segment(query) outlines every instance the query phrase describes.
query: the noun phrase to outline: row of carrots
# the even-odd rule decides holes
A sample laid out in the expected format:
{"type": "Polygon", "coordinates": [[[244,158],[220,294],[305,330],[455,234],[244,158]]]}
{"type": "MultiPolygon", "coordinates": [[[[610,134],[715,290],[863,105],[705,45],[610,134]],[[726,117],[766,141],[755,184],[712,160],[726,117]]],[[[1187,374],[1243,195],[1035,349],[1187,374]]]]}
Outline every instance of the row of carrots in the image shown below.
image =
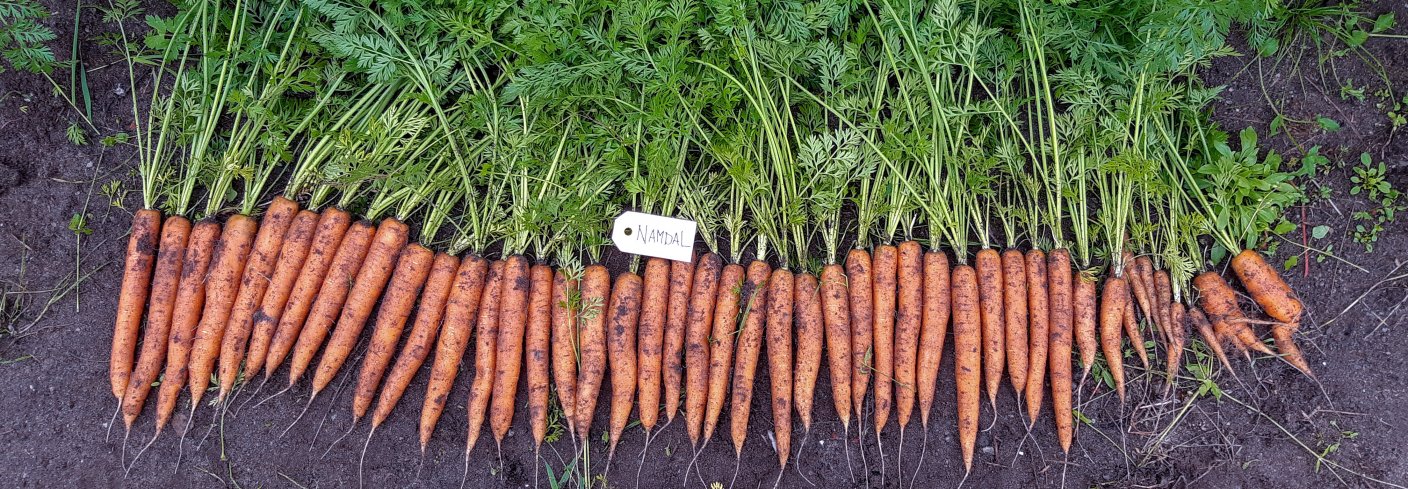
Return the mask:
{"type": "Polygon", "coordinates": [[[1125,269],[1106,278],[1098,294],[1096,276],[1073,268],[1067,250],[979,250],[973,265],[950,265],[947,255],[912,241],[849,252],[843,264],[828,264],[816,275],[771,268],[767,263],[725,264],[717,254],[702,254],[692,263],[648,259],[641,275],[626,271],[613,278],[601,264],[576,272],[532,264],[521,254],[492,261],[473,255],[458,258],[408,241],[408,226],[392,217],[372,224],[333,207],[316,214],[281,196],[271,202],[260,222],[246,215],[197,222],[147,209],[135,213],[125,264],[110,361],[111,386],[129,432],[158,378],[156,434],[170,422],[182,387],[189,387],[193,414],[215,375],[223,403],[242,373],[251,378],[262,370],[265,382],[288,360],[288,387],[296,385],[316,359],[310,403],[341,371],[376,308],[369,348],[358,373],[353,403],[354,424],[372,410],[371,432],[385,421],[431,352],[435,352],[420,421],[422,451],[431,437],[472,339],[474,374],[470,384],[468,457],[487,418],[496,442],[501,442],[513,421],[519,376],[526,374],[529,424],[536,446],[547,434],[550,389],[557,395],[570,433],[586,440],[606,376],[610,370],[609,435],[612,454],[637,402],[640,424],[648,433],[683,412],[688,435],[697,448],[711,440],[725,404],[730,408],[730,432],[736,454],[742,454],[759,358],[765,348],[779,465],[789,460],[793,412],[810,431],[816,384],[825,355],[835,409],[846,432],[872,390],[876,433],[894,416],[903,433],[917,410],[926,432],[938,385],[943,346],[952,327],[959,440],[965,466],[971,467],[983,391],[993,407],[1005,374],[1035,424],[1048,383],[1060,447],[1068,452],[1073,436],[1073,355],[1086,376],[1102,353],[1121,401],[1125,390],[1123,350],[1127,336],[1143,368],[1150,366],[1136,313],[1152,323],[1166,348],[1166,373],[1172,385],[1191,324],[1225,367],[1232,368],[1222,346],[1275,355],[1251,326],[1269,323],[1280,356],[1310,376],[1311,369],[1292,340],[1304,307],[1278,273],[1256,251],[1244,250],[1230,262],[1239,281],[1272,321],[1251,321],[1239,308],[1236,292],[1214,271],[1196,277],[1200,308],[1173,300],[1168,274],[1145,257],[1124,256],[1125,269]]]}

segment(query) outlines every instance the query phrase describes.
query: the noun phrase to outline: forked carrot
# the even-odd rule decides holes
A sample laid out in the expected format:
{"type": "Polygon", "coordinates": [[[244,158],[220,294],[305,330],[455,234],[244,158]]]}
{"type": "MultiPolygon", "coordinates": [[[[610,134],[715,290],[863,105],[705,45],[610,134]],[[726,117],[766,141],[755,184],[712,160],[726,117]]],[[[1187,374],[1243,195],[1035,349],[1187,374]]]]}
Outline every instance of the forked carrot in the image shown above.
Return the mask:
{"type": "Polygon", "coordinates": [[[1100,301],[1100,320],[1099,325],[1100,343],[1106,363],[1115,384],[1115,388],[1122,404],[1125,400],[1125,377],[1123,363],[1123,338],[1122,329],[1126,306],[1129,300],[1128,293],[1129,288],[1124,278],[1112,276],[1106,279],[1100,301]]]}
{"type": "Polygon", "coordinates": [[[1269,355],[1276,355],[1257,336],[1248,323],[1247,318],[1238,305],[1236,294],[1224,280],[1217,273],[1209,271],[1198,275],[1194,280],[1195,287],[1199,290],[1202,309],[1207,313],[1215,328],[1222,328],[1234,337],[1240,346],[1269,355]]]}

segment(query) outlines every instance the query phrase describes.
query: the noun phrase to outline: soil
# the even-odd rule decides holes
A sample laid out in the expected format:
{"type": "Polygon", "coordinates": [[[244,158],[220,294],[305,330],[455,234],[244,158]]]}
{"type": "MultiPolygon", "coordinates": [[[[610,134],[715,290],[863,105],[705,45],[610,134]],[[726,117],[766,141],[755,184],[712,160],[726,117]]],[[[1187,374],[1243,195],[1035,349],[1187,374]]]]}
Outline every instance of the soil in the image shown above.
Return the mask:
{"type": "MultiPolygon", "coordinates": [[[[1214,105],[1217,120],[1225,129],[1257,128],[1263,145],[1295,159],[1314,145],[1337,164],[1304,186],[1318,196],[1287,217],[1304,228],[1327,224],[1333,229],[1325,238],[1280,240],[1274,264],[1308,245],[1337,255],[1319,262],[1311,252],[1286,277],[1306,301],[1310,316],[1298,338],[1318,374],[1318,383],[1273,358],[1236,359],[1235,370],[1214,377],[1222,397],[1196,397],[1197,383],[1185,380],[1171,397],[1162,395],[1162,378],[1140,373],[1131,383],[1131,400],[1122,406],[1109,390],[1085,387],[1077,406],[1087,419],[1068,457],[1058,450],[1049,413],[1028,434],[1014,396],[1000,396],[995,424],[979,436],[977,459],[966,483],[955,440],[954,389],[942,386],[930,428],[911,423],[898,461],[899,432],[892,423],[880,438],[884,445],[883,469],[872,428],[861,432],[864,463],[852,429],[848,444],[831,406],[826,375],[821,376],[812,431],[805,443],[798,425],[793,446],[805,446],[779,478],[771,437],[766,368],[759,369],[750,431],[737,474],[727,434],[719,433],[698,459],[699,475],[681,475],[693,454],[683,428],[669,426],[653,441],[640,469],[641,430],[629,429],[605,478],[615,487],[650,487],[713,483],[757,487],[775,482],[784,487],[900,487],[914,483],[919,487],[1265,487],[1298,488],[1408,484],[1408,461],[1402,441],[1408,437],[1408,381],[1401,347],[1408,343],[1408,280],[1380,282],[1408,271],[1395,257],[1408,256],[1408,223],[1387,224],[1370,253],[1353,240],[1352,212],[1371,208],[1369,201],[1348,191],[1361,151],[1389,166],[1389,182],[1408,190],[1408,139],[1394,131],[1375,91],[1386,86],[1359,54],[1373,55],[1395,90],[1408,90],[1408,42],[1376,37],[1356,52],[1321,63],[1313,42],[1283,43],[1282,58],[1224,57],[1202,74],[1209,83],[1228,87],[1214,105]],[[1278,110],[1288,120],[1312,121],[1321,115],[1335,119],[1343,128],[1329,133],[1312,122],[1289,124],[1289,132],[1267,135],[1278,110]],[[1344,84],[1369,87],[1365,100],[1340,96],[1344,84]],[[1320,453],[1336,464],[1316,463],[1320,453]]],[[[218,419],[210,406],[201,406],[192,421],[181,404],[171,427],[125,475],[122,425],[110,426],[115,407],[105,373],[123,250],[131,211],[141,205],[131,150],[97,144],[98,136],[131,129],[125,72],[106,46],[84,41],[80,45],[93,98],[93,144],[74,146],[64,134],[76,115],[43,78],[9,71],[0,78],[0,240],[0,285],[6,290],[0,346],[0,465],[6,469],[5,486],[326,487],[365,485],[445,487],[461,484],[467,382],[458,382],[427,452],[417,451],[416,423],[427,374],[420,373],[399,407],[371,441],[359,468],[367,427],[358,426],[336,444],[351,424],[346,372],[285,435],[281,435],[309,399],[305,386],[257,407],[251,403],[218,419]],[[68,226],[73,215],[86,215],[89,233],[77,234],[68,226]],[[120,191],[101,191],[114,180],[120,191]],[[195,426],[179,444],[188,421],[195,426]]],[[[574,445],[565,436],[535,457],[520,411],[498,457],[486,432],[469,461],[467,487],[539,486],[573,458],[574,445]]],[[[72,38],[74,3],[45,1],[57,15],[45,21],[64,40],[72,38]]],[[[599,409],[590,450],[593,472],[604,472],[606,409],[599,409]]],[[[90,40],[112,30],[94,9],[84,7],[79,37],[90,40]]],[[[152,436],[150,406],[127,440],[126,461],[152,436]]],[[[1391,10],[1408,22],[1408,5],[1395,1],[1364,6],[1373,16],[1391,10]]],[[[606,261],[619,271],[629,259],[613,252],[606,261]]],[[[247,387],[234,404],[257,397],[247,387]]],[[[992,422],[992,409],[984,406],[982,423],[992,422]]],[[[951,355],[945,355],[943,371],[952,372],[951,355]]],[[[1248,53],[1239,33],[1233,45],[1248,53]]]]}

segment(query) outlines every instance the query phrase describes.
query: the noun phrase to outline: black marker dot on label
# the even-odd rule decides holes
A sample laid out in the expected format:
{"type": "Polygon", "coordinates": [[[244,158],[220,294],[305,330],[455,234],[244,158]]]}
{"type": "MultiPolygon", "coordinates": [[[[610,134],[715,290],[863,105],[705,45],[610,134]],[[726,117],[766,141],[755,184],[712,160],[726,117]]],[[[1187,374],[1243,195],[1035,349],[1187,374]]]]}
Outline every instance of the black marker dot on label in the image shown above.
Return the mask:
{"type": "Polygon", "coordinates": [[[633,233],[633,229],[629,227],[628,227],[622,231],[625,236],[629,236],[633,233]]]}

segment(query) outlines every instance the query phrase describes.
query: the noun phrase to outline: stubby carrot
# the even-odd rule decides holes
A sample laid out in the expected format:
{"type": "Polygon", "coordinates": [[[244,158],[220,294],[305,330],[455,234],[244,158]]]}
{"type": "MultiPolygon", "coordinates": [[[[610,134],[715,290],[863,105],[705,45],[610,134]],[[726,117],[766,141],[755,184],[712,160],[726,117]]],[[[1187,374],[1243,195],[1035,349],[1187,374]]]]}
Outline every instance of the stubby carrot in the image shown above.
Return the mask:
{"type": "Polygon", "coordinates": [[[1081,377],[1082,381],[1089,373],[1094,364],[1099,347],[1099,343],[1097,335],[1099,314],[1096,282],[1095,278],[1083,272],[1078,272],[1073,284],[1072,303],[1072,312],[1074,332],[1076,344],[1079,351],[1079,357],[1083,370],[1081,377]]]}
{"type": "Polygon", "coordinates": [[[1239,281],[1252,297],[1268,315],[1290,328],[1292,332],[1298,328],[1304,311],[1304,305],[1276,269],[1267,262],[1260,253],[1252,250],[1244,250],[1231,260],[1231,266],[1239,281]]]}

